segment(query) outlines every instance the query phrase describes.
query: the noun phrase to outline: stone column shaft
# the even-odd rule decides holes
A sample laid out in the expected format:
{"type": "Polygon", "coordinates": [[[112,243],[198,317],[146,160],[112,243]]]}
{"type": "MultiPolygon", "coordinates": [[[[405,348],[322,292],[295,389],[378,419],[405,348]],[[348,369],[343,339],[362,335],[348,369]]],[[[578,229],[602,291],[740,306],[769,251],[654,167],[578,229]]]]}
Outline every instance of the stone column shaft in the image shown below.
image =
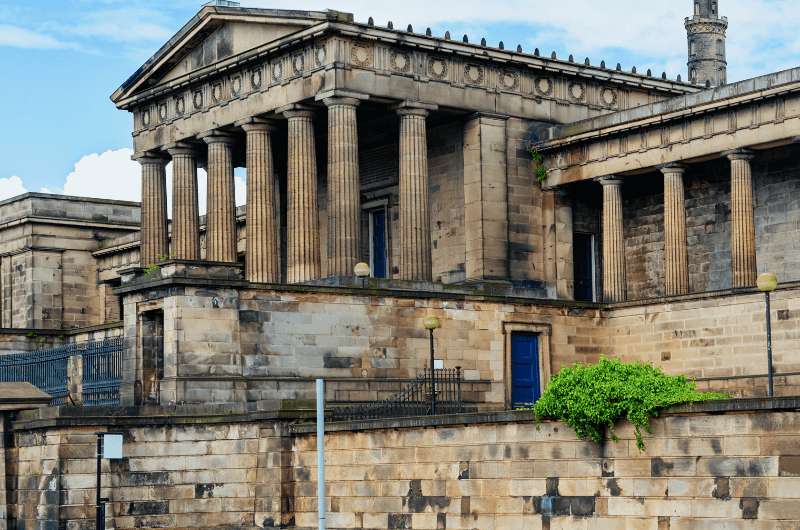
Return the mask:
{"type": "Polygon", "coordinates": [[[140,246],[140,265],[146,267],[161,259],[165,259],[169,256],[166,196],[166,190],[165,159],[157,156],[144,156],[137,158],[142,167],[141,235],[140,246]]]}
{"type": "Polygon", "coordinates": [[[353,276],[353,267],[359,262],[360,246],[359,236],[360,228],[360,190],[358,148],[357,115],[356,109],[359,101],[353,98],[336,97],[324,100],[328,110],[328,274],[335,276],[353,276]]]}
{"type": "Polygon", "coordinates": [[[731,163],[731,248],[732,270],[732,288],[752,287],[756,284],[757,270],[753,192],[751,166],[752,154],[746,151],[740,151],[726,154],[731,163]]]}
{"type": "Polygon", "coordinates": [[[208,176],[207,197],[206,260],[233,263],[237,261],[235,210],[235,194],[233,168],[231,149],[233,139],[229,135],[221,134],[211,134],[203,138],[208,145],[208,155],[207,172],[208,176]]]}
{"type": "Polygon", "coordinates": [[[172,256],[177,259],[186,260],[200,260],[199,216],[197,172],[197,164],[194,150],[190,147],[177,146],[169,149],[168,151],[172,157],[173,184],[172,211],[172,256]]]}
{"type": "Polygon", "coordinates": [[[320,278],[321,273],[317,189],[317,167],[313,118],[313,112],[309,110],[291,110],[284,113],[288,120],[288,175],[287,198],[287,283],[298,283],[320,278]]]}
{"type": "Polygon", "coordinates": [[[603,178],[599,180],[603,187],[603,209],[602,214],[603,236],[603,301],[608,302],[621,302],[627,299],[625,253],[621,191],[622,180],[613,178],[603,178]]]}
{"type": "Polygon", "coordinates": [[[263,283],[278,283],[280,279],[276,201],[278,200],[274,185],[274,166],[271,139],[272,126],[266,123],[254,122],[242,125],[247,135],[246,160],[247,168],[247,205],[245,273],[247,281],[263,283]]]}
{"type": "Polygon", "coordinates": [[[426,124],[427,110],[412,108],[404,108],[397,111],[400,116],[399,204],[400,244],[399,279],[431,281],[431,246],[429,200],[429,185],[426,124]]]}
{"type": "Polygon", "coordinates": [[[677,166],[668,166],[661,169],[664,176],[664,237],[665,295],[670,296],[686,294],[689,292],[689,285],[685,205],[683,176],[684,168],[677,166]]]}

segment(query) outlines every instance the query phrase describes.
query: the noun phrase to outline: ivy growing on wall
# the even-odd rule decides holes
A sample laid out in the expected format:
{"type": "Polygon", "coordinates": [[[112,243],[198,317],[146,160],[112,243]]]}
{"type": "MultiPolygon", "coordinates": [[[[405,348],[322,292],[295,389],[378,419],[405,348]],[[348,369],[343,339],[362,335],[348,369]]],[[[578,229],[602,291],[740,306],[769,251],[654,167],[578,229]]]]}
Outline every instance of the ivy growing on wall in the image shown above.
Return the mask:
{"type": "Polygon", "coordinates": [[[546,180],[547,176],[547,170],[544,164],[544,159],[542,155],[535,147],[529,148],[529,153],[531,157],[536,164],[536,175],[539,182],[542,183],[546,180]]]}
{"type": "Polygon", "coordinates": [[[563,421],[575,430],[578,437],[601,443],[607,429],[613,441],[618,440],[613,431],[615,422],[625,417],[634,427],[637,444],[640,450],[644,450],[643,432],[650,432],[650,419],[657,416],[662,409],[681,404],[728,398],[722,394],[697,391],[694,383],[681,376],[669,376],[651,365],[642,363],[624,363],[617,359],[602,358],[597,365],[576,364],[562,370],[552,378],[542,397],[533,407],[537,419],[548,418],[563,421]]]}

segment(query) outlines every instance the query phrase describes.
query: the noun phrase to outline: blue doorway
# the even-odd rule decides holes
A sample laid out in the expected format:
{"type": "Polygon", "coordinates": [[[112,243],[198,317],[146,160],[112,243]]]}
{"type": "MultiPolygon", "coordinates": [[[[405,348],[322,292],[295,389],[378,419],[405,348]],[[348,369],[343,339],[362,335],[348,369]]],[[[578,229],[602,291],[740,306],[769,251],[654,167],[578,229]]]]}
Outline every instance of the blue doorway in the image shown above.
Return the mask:
{"type": "Polygon", "coordinates": [[[373,278],[388,278],[387,253],[387,248],[386,211],[384,207],[370,212],[370,266],[373,278]]]}
{"type": "Polygon", "coordinates": [[[537,334],[514,332],[511,338],[511,405],[514,407],[533,404],[541,396],[539,365],[539,338],[537,334]]]}

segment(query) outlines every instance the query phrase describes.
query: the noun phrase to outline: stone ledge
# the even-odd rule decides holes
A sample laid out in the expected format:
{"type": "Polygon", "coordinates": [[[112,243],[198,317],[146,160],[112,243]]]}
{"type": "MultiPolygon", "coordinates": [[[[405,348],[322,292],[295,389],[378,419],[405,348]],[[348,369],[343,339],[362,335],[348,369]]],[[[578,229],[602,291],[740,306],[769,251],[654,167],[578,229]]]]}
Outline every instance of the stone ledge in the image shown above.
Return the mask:
{"type": "Polygon", "coordinates": [[[314,403],[304,400],[276,400],[271,402],[216,404],[181,405],[168,406],[148,405],[136,407],[81,407],[71,406],[49,407],[19,413],[11,423],[11,429],[16,431],[60,427],[88,426],[99,427],[133,427],[190,424],[217,424],[222,423],[276,421],[294,421],[313,418],[315,414],[314,403]]]}
{"type": "MultiPolygon", "coordinates": [[[[484,412],[434,416],[396,418],[376,420],[333,422],[326,424],[326,432],[383,430],[389,429],[470,425],[492,423],[531,423],[535,421],[530,410],[514,410],[510,411],[484,412]]],[[[774,412],[792,410],[800,410],[800,396],[798,397],[754,398],[712,401],[678,406],[665,411],[663,415],[740,413],[753,412],[774,412]]],[[[290,427],[293,435],[311,434],[316,432],[316,424],[303,423],[290,427]]]]}

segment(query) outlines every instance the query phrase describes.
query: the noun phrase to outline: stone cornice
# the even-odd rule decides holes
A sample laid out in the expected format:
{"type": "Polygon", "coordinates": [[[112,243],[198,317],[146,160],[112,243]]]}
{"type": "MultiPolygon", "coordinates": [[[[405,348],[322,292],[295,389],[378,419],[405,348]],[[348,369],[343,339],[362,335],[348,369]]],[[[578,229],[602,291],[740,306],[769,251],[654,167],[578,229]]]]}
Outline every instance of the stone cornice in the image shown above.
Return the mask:
{"type": "Polygon", "coordinates": [[[546,137],[536,144],[540,151],[546,151],[600,137],[685,119],[689,117],[730,109],[762,100],[800,91],[800,67],[692,94],[678,97],[639,107],[565,125],[554,126],[546,130],[546,137]]]}
{"type": "Polygon", "coordinates": [[[241,54],[231,57],[176,78],[165,84],[156,86],[132,95],[116,94],[114,101],[118,108],[127,110],[180,87],[200,82],[240,66],[244,66],[274,54],[278,51],[294,47],[312,39],[337,35],[375,42],[379,42],[484,61],[488,60],[503,65],[515,66],[578,78],[589,79],[599,82],[669,94],[681,94],[694,92],[700,89],[691,84],[599,67],[512,51],[453,41],[440,38],[359,24],[326,21],[268,43],[241,54]]]}

